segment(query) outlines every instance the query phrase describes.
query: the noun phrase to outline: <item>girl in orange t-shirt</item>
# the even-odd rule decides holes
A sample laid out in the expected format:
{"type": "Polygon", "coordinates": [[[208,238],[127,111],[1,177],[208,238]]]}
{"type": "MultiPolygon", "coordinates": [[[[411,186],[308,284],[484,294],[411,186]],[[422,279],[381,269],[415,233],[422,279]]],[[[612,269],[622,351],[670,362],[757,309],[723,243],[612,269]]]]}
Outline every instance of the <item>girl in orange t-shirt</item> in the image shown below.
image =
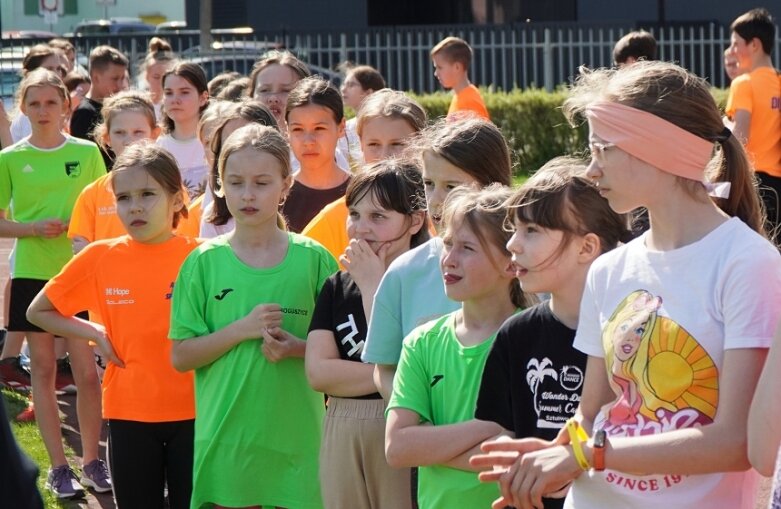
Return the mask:
{"type": "MultiPolygon", "coordinates": [[[[101,114],[104,121],[95,128],[95,139],[104,149],[111,148],[118,158],[131,143],[144,139],[156,139],[161,129],[157,126],[154,107],[148,95],[137,91],[125,91],[108,98],[104,103],[101,114]]],[[[118,237],[127,233],[116,213],[116,209],[114,196],[108,185],[108,174],[88,186],[81,192],[75,204],[68,230],[68,236],[72,242],[74,253],[78,253],[89,243],[98,240],[118,237]]]]}
{"type": "Polygon", "coordinates": [[[103,381],[103,417],[109,421],[109,457],[115,497],[119,507],[163,508],[165,500],[164,490],[167,484],[169,505],[172,509],[189,508],[192,483],[193,435],[195,414],[192,373],[178,373],[170,363],[171,345],[168,339],[170,300],[180,265],[197,244],[194,239],[176,236],[173,232],[181,216],[187,214],[180,174],[174,158],[160,147],[142,141],[126,148],[118,158],[107,182],[115,196],[118,216],[129,235],[91,243],[70,261],[44,288],[33,301],[28,312],[29,321],[55,334],[94,341],[109,362],[103,381]],[[73,314],[85,308],[100,314],[106,326],[76,318],[73,314]]]}

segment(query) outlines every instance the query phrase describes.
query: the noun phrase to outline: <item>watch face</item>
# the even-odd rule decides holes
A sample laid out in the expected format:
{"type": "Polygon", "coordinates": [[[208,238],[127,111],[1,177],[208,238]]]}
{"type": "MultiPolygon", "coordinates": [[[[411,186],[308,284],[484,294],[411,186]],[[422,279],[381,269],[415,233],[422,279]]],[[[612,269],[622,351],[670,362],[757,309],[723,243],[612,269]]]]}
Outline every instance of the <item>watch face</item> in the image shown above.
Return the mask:
{"type": "Polygon", "coordinates": [[[599,448],[603,448],[605,445],[606,437],[606,433],[604,430],[601,430],[597,431],[594,437],[594,447],[599,448]]]}

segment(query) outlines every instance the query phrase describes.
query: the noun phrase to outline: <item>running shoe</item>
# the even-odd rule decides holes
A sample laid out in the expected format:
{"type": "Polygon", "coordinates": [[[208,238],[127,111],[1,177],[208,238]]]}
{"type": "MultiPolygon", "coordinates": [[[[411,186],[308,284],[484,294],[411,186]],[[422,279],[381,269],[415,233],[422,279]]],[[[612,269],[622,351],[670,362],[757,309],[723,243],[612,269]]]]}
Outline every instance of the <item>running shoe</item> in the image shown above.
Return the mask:
{"type": "Polygon", "coordinates": [[[67,356],[57,360],[57,369],[55,381],[55,386],[56,390],[71,394],[77,391],[69,359],[67,356]]]}
{"type": "Polygon", "coordinates": [[[104,493],[112,490],[112,484],[106,464],[101,459],[96,459],[85,465],[82,470],[81,485],[88,487],[99,493],[104,493]]]}
{"type": "Polygon", "coordinates": [[[80,498],[84,496],[84,488],[79,482],[76,475],[69,466],[66,464],[54,468],[50,468],[48,474],[45,486],[48,489],[59,499],[65,499],[80,498]]]}

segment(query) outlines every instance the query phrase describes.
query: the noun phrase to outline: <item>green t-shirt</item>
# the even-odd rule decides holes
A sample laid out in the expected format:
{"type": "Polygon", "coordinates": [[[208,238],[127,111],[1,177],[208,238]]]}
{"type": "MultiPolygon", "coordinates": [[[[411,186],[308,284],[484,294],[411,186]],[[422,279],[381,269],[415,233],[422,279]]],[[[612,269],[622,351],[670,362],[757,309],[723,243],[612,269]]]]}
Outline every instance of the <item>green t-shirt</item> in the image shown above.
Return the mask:
{"type": "MultiPolygon", "coordinates": [[[[269,363],[261,352],[261,339],[244,341],[210,364],[195,370],[196,410],[192,508],[200,508],[209,502],[231,507],[262,505],[301,509],[322,509],[318,478],[318,458],[324,409],[323,395],[311,389],[306,379],[303,358],[289,358],[276,363],[269,363]]],[[[170,336],[174,340],[199,341],[198,337],[217,331],[244,317],[259,303],[279,303],[283,309],[283,329],[299,338],[306,338],[316,298],[325,280],[338,269],[335,260],[321,245],[300,235],[289,233],[288,253],[279,265],[264,269],[250,267],[236,257],[225,236],[216,238],[196,249],[184,262],[174,287],[170,336]]]]}
{"type": "MultiPolygon", "coordinates": [[[[405,338],[400,359],[394,380],[393,393],[387,409],[402,408],[419,413],[421,422],[429,422],[435,425],[453,424],[473,419],[481,379],[486,360],[496,335],[477,345],[468,347],[463,346],[455,335],[455,313],[451,313],[415,329],[405,338]]],[[[420,509],[488,508],[500,495],[497,483],[480,483],[476,473],[443,466],[435,465],[420,467],[418,499],[420,509]]]]}
{"type": "MultiPolygon", "coordinates": [[[[106,173],[105,164],[95,143],[66,135],[64,143],[57,148],[43,149],[33,146],[27,138],[0,151],[0,209],[8,210],[11,206],[14,220],[25,223],[51,218],[59,218],[65,222],[69,221],[77,198],[84,187],[106,173]]],[[[51,240],[40,237],[22,237],[17,240],[13,277],[47,280],[57,274],[72,256],[72,248],[65,232],[51,240]]]]}

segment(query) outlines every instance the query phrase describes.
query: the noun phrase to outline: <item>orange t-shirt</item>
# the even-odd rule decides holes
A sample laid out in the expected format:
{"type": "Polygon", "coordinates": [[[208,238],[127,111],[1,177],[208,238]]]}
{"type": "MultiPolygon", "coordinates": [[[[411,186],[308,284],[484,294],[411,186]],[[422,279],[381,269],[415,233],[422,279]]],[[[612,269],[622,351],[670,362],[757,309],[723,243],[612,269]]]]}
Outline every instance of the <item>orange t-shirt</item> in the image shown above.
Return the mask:
{"type": "Polygon", "coordinates": [[[751,114],[748,140],[746,144],[746,149],[752,159],[755,169],[777,177],[781,177],[781,78],[774,69],[767,67],[761,67],[749,73],[739,76],[732,82],[726,108],[726,114],[732,119],[738,110],[744,110],[751,114]]]}
{"type": "MultiPolygon", "coordinates": [[[[116,212],[116,203],[114,195],[108,184],[108,173],[84,188],[75,203],[68,230],[68,238],[72,239],[77,236],[85,237],[90,243],[99,240],[116,238],[128,234],[116,212]]],[[[195,237],[199,236],[197,228],[194,235],[189,235],[189,230],[192,226],[188,219],[183,219],[176,231],[182,235],[195,237]],[[183,233],[182,228],[187,229],[188,233],[183,233]]],[[[186,206],[189,201],[187,193],[183,191],[183,198],[186,206]]],[[[201,221],[199,213],[195,223],[201,221]]]]}
{"type": "Polygon", "coordinates": [[[72,239],[77,236],[84,237],[90,242],[118,237],[127,233],[116,212],[116,205],[115,198],[108,185],[108,174],[101,177],[84,188],[75,203],[68,230],[68,237],[72,239]]]}
{"type": "Polygon", "coordinates": [[[346,229],[346,224],[348,217],[348,210],[345,197],[342,197],[337,200],[325,206],[306,226],[301,233],[306,236],[317,241],[321,244],[333,255],[336,260],[342,255],[349,244],[349,239],[346,229]]]}
{"type": "Polygon", "coordinates": [[[173,368],[171,361],[171,342],[168,338],[172,290],[181,264],[199,242],[194,239],[176,236],[161,244],[145,244],[134,241],[128,236],[98,241],[90,244],[70,261],[44,288],[45,294],[61,314],[71,316],[84,309],[99,312],[117,356],[126,364],[124,369],[109,362],[103,380],[103,418],[153,422],[165,422],[193,419],[195,415],[193,372],[181,373],[173,368]]]}
{"type": "Polygon", "coordinates": [[[449,119],[457,118],[461,116],[465,113],[470,112],[486,120],[490,121],[490,117],[484,102],[477,87],[471,84],[459,92],[454,93],[448,112],[447,117],[449,119]]]}
{"type": "Polygon", "coordinates": [[[196,238],[200,236],[200,227],[202,215],[203,194],[202,194],[194,200],[188,208],[188,218],[180,218],[179,224],[176,230],[178,234],[189,237],[196,238]]]}

